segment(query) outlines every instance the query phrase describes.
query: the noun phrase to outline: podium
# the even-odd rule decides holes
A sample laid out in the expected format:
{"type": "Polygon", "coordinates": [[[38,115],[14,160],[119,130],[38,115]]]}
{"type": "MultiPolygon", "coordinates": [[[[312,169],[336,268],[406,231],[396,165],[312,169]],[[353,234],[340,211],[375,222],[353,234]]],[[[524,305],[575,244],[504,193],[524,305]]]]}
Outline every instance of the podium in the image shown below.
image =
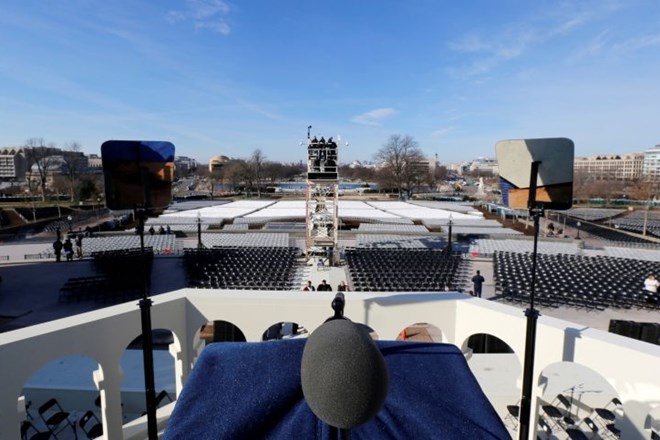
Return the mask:
{"type": "MultiPolygon", "coordinates": [[[[249,343],[213,343],[204,349],[178,399],[165,431],[165,440],[186,439],[336,439],[337,431],[320,421],[311,411],[303,397],[300,375],[300,365],[306,338],[249,343]]],[[[376,341],[388,367],[390,378],[389,390],[384,406],[373,419],[350,430],[351,439],[510,439],[510,435],[473,376],[461,351],[455,345],[396,341],[376,341]]]]}

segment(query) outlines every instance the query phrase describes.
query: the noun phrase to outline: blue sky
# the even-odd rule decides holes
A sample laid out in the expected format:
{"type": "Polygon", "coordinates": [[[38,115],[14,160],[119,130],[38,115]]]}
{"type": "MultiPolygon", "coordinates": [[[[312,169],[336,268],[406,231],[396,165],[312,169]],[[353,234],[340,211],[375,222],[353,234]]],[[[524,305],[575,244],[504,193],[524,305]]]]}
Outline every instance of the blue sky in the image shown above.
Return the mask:
{"type": "Polygon", "coordinates": [[[340,161],[370,160],[392,134],[413,135],[428,156],[436,154],[443,163],[494,155],[494,144],[501,139],[562,136],[574,139],[577,155],[642,151],[660,142],[660,1],[562,1],[336,0],[240,0],[112,0],[1,0],[0,5],[0,146],[22,146],[29,137],[41,137],[60,146],[75,140],[89,153],[99,153],[102,142],[111,139],[145,139],[173,141],[179,154],[206,162],[212,154],[246,158],[259,147],[271,161],[300,161],[305,155],[299,144],[311,124],[313,135],[340,137],[350,144],[340,150],[340,161]]]}

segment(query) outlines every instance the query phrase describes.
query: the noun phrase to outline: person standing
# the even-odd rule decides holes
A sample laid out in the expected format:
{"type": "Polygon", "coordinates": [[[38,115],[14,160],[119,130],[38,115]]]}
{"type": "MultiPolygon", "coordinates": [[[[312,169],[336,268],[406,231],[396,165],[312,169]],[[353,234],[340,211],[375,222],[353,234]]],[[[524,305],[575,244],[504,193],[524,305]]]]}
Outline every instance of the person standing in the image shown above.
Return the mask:
{"type": "Polygon", "coordinates": [[[654,294],[658,292],[658,287],[660,287],[660,281],[656,278],[655,274],[650,274],[646,279],[644,282],[644,289],[654,294]]]}
{"type": "Polygon", "coordinates": [[[477,270],[476,275],[472,277],[472,281],[474,286],[474,296],[481,298],[482,294],[482,287],[485,280],[483,276],[481,275],[479,270],[477,270]]]}
{"type": "Polygon", "coordinates": [[[63,251],[64,250],[67,262],[68,261],[73,261],[73,243],[72,243],[70,238],[67,238],[62,246],[63,251]]]}
{"type": "Polygon", "coordinates": [[[61,254],[63,246],[63,245],[60,239],[58,237],[53,244],[54,253],[56,258],[56,262],[60,262],[61,260],[61,254]]]}
{"type": "Polygon", "coordinates": [[[78,259],[82,259],[83,258],[82,241],[83,237],[82,233],[81,233],[77,235],[75,240],[76,252],[78,259]]]}

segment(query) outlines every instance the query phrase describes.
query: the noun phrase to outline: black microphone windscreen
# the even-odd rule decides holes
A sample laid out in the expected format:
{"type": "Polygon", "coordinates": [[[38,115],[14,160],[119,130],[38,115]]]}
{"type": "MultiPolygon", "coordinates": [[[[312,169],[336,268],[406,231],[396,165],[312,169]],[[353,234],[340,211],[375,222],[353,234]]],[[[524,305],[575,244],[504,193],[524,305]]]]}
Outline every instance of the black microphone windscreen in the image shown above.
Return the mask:
{"type": "Polygon", "coordinates": [[[324,323],[312,333],[306,342],[301,362],[301,379],[303,394],[313,413],[320,419],[329,425],[337,428],[348,429],[364,423],[377,414],[384,403],[389,388],[389,377],[386,364],[380,351],[365,329],[346,319],[336,319],[324,323]]]}

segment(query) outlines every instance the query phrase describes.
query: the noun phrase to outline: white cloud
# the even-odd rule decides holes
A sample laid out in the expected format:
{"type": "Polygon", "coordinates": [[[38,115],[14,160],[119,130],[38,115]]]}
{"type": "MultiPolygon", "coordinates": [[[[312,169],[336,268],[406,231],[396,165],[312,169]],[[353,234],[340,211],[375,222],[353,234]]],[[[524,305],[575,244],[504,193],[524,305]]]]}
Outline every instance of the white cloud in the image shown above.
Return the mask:
{"type": "Polygon", "coordinates": [[[444,127],[436,130],[431,133],[432,138],[433,137],[441,137],[447,134],[455,129],[455,127],[451,126],[447,127],[444,127]]]}
{"type": "Polygon", "coordinates": [[[584,58],[590,57],[601,54],[605,48],[607,44],[609,38],[610,30],[605,30],[593,38],[586,44],[579,48],[569,57],[569,61],[573,62],[578,61],[584,58]]]}
{"type": "Polygon", "coordinates": [[[613,50],[625,53],[632,52],[646,48],[660,45],[660,33],[652,35],[647,35],[628,40],[622,43],[613,45],[613,50]]]}
{"type": "Polygon", "coordinates": [[[398,112],[392,108],[378,108],[353,117],[351,121],[359,124],[372,126],[376,126],[380,125],[380,121],[396,114],[398,112]]]}
{"type": "Polygon", "coordinates": [[[221,20],[220,21],[210,22],[195,22],[195,29],[208,29],[214,32],[219,33],[223,35],[228,35],[231,31],[230,27],[225,21],[221,20]]]}
{"type": "Polygon", "coordinates": [[[186,0],[186,8],[183,10],[172,10],[167,12],[167,19],[172,23],[191,21],[195,29],[207,29],[220,34],[227,35],[232,31],[225,17],[230,13],[231,9],[230,5],[224,0],[186,0]]]}
{"type": "Polygon", "coordinates": [[[472,59],[464,65],[447,69],[454,75],[467,77],[484,74],[509,61],[520,58],[537,46],[575,31],[604,16],[610,15],[619,8],[619,4],[610,0],[600,2],[588,2],[582,5],[566,3],[558,10],[550,10],[542,11],[532,18],[528,17],[518,21],[508,23],[499,29],[489,31],[488,36],[481,36],[473,31],[448,44],[450,50],[463,54],[472,55],[472,59]]]}
{"type": "Polygon", "coordinates": [[[459,52],[464,52],[468,53],[486,51],[490,50],[490,44],[484,41],[478,36],[473,34],[469,34],[464,36],[458,40],[453,42],[449,42],[449,49],[459,52]]]}

